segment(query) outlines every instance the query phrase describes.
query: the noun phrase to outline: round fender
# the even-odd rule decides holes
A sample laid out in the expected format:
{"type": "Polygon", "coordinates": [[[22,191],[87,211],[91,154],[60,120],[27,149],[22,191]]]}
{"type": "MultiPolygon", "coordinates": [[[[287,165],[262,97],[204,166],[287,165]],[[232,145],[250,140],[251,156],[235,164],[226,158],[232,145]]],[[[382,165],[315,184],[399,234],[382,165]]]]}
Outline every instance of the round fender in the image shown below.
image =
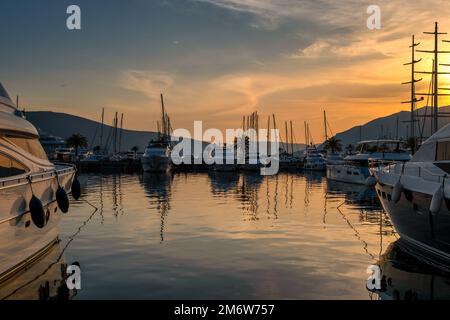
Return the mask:
{"type": "Polygon", "coordinates": [[[396,204],[399,201],[404,188],[403,187],[403,186],[399,179],[395,185],[394,186],[392,197],[392,199],[396,204]]]}
{"type": "Polygon", "coordinates": [[[377,178],[376,180],[375,176],[372,175],[370,176],[366,179],[365,183],[367,187],[374,187],[377,183],[377,178]]]}
{"type": "Polygon", "coordinates": [[[444,197],[444,192],[442,187],[439,187],[439,188],[433,195],[430,206],[430,212],[434,214],[438,213],[440,210],[444,197]]]}
{"type": "Polygon", "coordinates": [[[56,200],[59,208],[63,213],[67,213],[69,209],[69,199],[65,190],[60,186],[59,186],[56,192],[56,200]]]}
{"type": "Polygon", "coordinates": [[[75,200],[78,200],[80,198],[81,194],[81,186],[79,180],[75,177],[71,187],[72,195],[75,200]]]}
{"type": "Polygon", "coordinates": [[[41,201],[36,197],[33,195],[30,201],[29,206],[31,217],[34,224],[39,228],[43,228],[47,223],[46,215],[41,201]]]}

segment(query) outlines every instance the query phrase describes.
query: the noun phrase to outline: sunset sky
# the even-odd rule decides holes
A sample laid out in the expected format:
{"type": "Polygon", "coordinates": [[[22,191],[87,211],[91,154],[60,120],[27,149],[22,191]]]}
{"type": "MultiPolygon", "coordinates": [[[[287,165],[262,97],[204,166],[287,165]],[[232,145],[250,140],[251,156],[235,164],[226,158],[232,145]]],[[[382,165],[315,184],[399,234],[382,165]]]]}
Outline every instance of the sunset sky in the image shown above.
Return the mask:
{"type": "MultiPolygon", "coordinates": [[[[285,120],[293,120],[297,142],[303,141],[303,121],[309,121],[315,142],[323,139],[322,110],[327,111],[332,129],[335,133],[378,117],[409,108],[400,101],[408,99],[408,87],[400,85],[410,78],[408,67],[402,65],[410,59],[411,34],[415,34],[423,49],[432,49],[432,37],[421,32],[433,30],[434,21],[438,21],[443,31],[450,31],[450,5],[448,1],[430,0],[406,1],[308,0],[107,0],[1,0],[0,22],[3,45],[0,54],[1,81],[12,95],[20,94],[22,103],[28,110],[50,110],[74,114],[99,121],[102,106],[106,108],[107,122],[111,123],[114,111],[125,112],[125,128],[155,131],[159,108],[159,92],[164,93],[167,107],[174,127],[191,129],[194,120],[204,120],[204,127],[235,128],[241,125],[243,115],[259,110],[265,126],[267,114],[276,113],[279,125],[285,120]],[[82,9],[82,31],[69,31],[66,27],[66,7],[77,3],[82,9]],[[382,17],[382,30],[370,30],[366,27],[367,7],[372,4],[380,5],[382,17]]],[[[431,65],[430,55],[417,54],[424,59],[417,69],[429,70],[431,65]]],[[[442,55],[442,63],[450,63],[450,55],[442,55]]],[[[429,79],[425,76],[422,87],[427,87],[429,79]]],[[[441,87],[450,83],[444,76],[441,87]]],[[[441,47],[450,50],[450,43],[441,47]]]]}

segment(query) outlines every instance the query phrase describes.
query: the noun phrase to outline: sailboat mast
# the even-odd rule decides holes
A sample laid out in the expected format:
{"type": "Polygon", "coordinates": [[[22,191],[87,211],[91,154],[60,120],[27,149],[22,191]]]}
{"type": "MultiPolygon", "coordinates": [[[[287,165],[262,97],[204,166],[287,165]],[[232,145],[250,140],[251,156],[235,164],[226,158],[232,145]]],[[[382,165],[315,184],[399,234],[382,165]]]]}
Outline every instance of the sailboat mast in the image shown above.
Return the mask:
{"type": "Polygon", "coordinates": [[[103,149],[103,137],[104,121],[104,108],[102,108],[101,123],[100,140],[100,148],[103,149]]]}
{"type": "Polygon", "coordinates": [[[120,127],[119,136],[119,147],[118,151],[121,152],[122,141],[123,125],[123,121],[124,115],[122,112],[121,117],[120,127]]]}
{"type": "MultiPolygon", "coordinates": [[[[438,57],[439,53],[450,53],[450,51],[440,51],[438,47],[438,39],[439,35],[444,35],[448,33],[438,32],[438,24],[439,23],[435,22],[435,28],[434,32],[423,32],[426,34],[434,35],[434,50],[417,50],[417,52],[430,53],[434,54],[433,68],[433,72],[417,72],[415,73],[431,74],[432,76],[433,90],[431,94],[429,93],[417,94],[427,96],[433,95],[433,109],[431,132],[433,134],[438,130],[439,96],[447,96],[450,94],[440,94],[438,84],[439,86],[438,77],[439,74],[450,74],[450,73],[446,72],[439,72],[439,65],[448,66],[450,65],[446,64],[438,64],[438,57]]],[[[443,40],[443,42],[450,42],[447,40],[443,40]]]]}
{"type": "Polygon", "coordinates": [[[306,121],[304,121],[304,125],[305,137],[305,144],[307,148],[308,146],[308,141],[307,130],[307,126],[306,121]]]}
{"type": "Polygon", "coordinates": [[[293,124],[291,119],[290,123],[291,137],[291,153],[293,156],[294,152],[294,146],[293,131],[293,124]]]}
{"type": "Polygon", "coordinates": [[[160,96],[161,102],[161,112],[162,134],[165,139],[165,137],[167,132],[166,123],[166,118],[164,102],[163,94],[161,92],[160,96]]]}
{"type": "Polygon", "coordinates": [[[270,148],[270,121],[271,119],[269,114],[268,118],[267,127],[267,153],[269,156],[270,148]]]}
{"type": "Polygon", "coordinates": [[[324,138],[325,136],[325,141],[329,140],[328,139],[328,134],[327,123],[326,112],[324,109],[323,113],[324,117],[324,127],[325,133],[324,138]]]}

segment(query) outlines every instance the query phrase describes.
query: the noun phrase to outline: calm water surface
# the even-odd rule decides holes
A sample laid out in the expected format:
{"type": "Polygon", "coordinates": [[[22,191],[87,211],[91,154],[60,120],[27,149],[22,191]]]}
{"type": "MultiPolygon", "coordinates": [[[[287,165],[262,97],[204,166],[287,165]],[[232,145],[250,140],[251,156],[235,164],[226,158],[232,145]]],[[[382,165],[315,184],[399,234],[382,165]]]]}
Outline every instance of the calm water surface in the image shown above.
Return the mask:
{"type": "MultiPolygon", "coordinates": [[[[88,299],[114,298],[142,299],[370,299],[375,297],[366,290],[367,266],[385,261],[387,256],[398,257],[396,246],[397,237],[374,192],[363,187],[327,181],[321,174],[282,174],[272,177],[218,173],[167,175],[88,175],[80,177],[86,184],[82,200],[73,203],[70,211],[61,222],[61,245],[66,263],[79,262],[82,269],[82,287],[75,298],[88,299]]],[[[383,270],[394,270],[394,285],[414,286],[420,293],[420,299],[430,296],[428,272],[396,270],[391,264],[383,270]]],[[[443,277],[440,281],[443,293],[449,293],[449,278],[443,277]]]]}

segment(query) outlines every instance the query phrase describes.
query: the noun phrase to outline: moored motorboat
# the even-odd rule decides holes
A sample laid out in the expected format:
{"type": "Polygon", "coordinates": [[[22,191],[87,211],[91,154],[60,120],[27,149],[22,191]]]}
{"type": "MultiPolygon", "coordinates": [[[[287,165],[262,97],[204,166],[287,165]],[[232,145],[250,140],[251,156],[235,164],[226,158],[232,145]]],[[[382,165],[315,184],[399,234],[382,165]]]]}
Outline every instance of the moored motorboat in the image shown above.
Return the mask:
{"type": "Polygon", "coordinates": [[[401,237],[426,253],[430,253],[437,257],[450,261],[450,182],[448,178],[450,171],[450,125],[447,125],[422,144],[418,151],[408,163],[394,163],[386,166],[381,170],[375,171],[377,182],[376,189],[379,198],[384,208],[389,215],[396,230],[401,237]]]}
{"type": "Polygon", "coordinates": [[[325,159],[323,156],[317,149],[313,148],[309,148],[305,151],[305,155],[303,169],[309,171],[325,171],[326,169],[326,164],[325,159]]]}
{"type": "Polygon", "coordinates": [[[363,141],[358,144],[357,153],[345,157],[343,163],[332,163],[327,165],[327,178],[332,180],[357,184],[366,184],[366,180],[370,176],[369,165],[372,162],[376,162],[380,166],[384,163],[394,161],[404,162],[411,160],[411,155],[406,150],[402,149],[402,142],[398,140],[384,140],[373,140],[363,141]]]}
{"type": "Polygon", "coordinates": [[[24,118],[22,114],[16,107],[0,83],[0,201],[1,205],[0,220],[0,283],[23,270],[27,265],[49,249],[58,239],[59,230],[58,225],[63,211],[67,212],[68,208],[67,195],[71,190],[76,172],[74,166],[64,165],[55,165],[49,161],[45,152],[39,141],[39,136],[35,127],[24,118]]]}

